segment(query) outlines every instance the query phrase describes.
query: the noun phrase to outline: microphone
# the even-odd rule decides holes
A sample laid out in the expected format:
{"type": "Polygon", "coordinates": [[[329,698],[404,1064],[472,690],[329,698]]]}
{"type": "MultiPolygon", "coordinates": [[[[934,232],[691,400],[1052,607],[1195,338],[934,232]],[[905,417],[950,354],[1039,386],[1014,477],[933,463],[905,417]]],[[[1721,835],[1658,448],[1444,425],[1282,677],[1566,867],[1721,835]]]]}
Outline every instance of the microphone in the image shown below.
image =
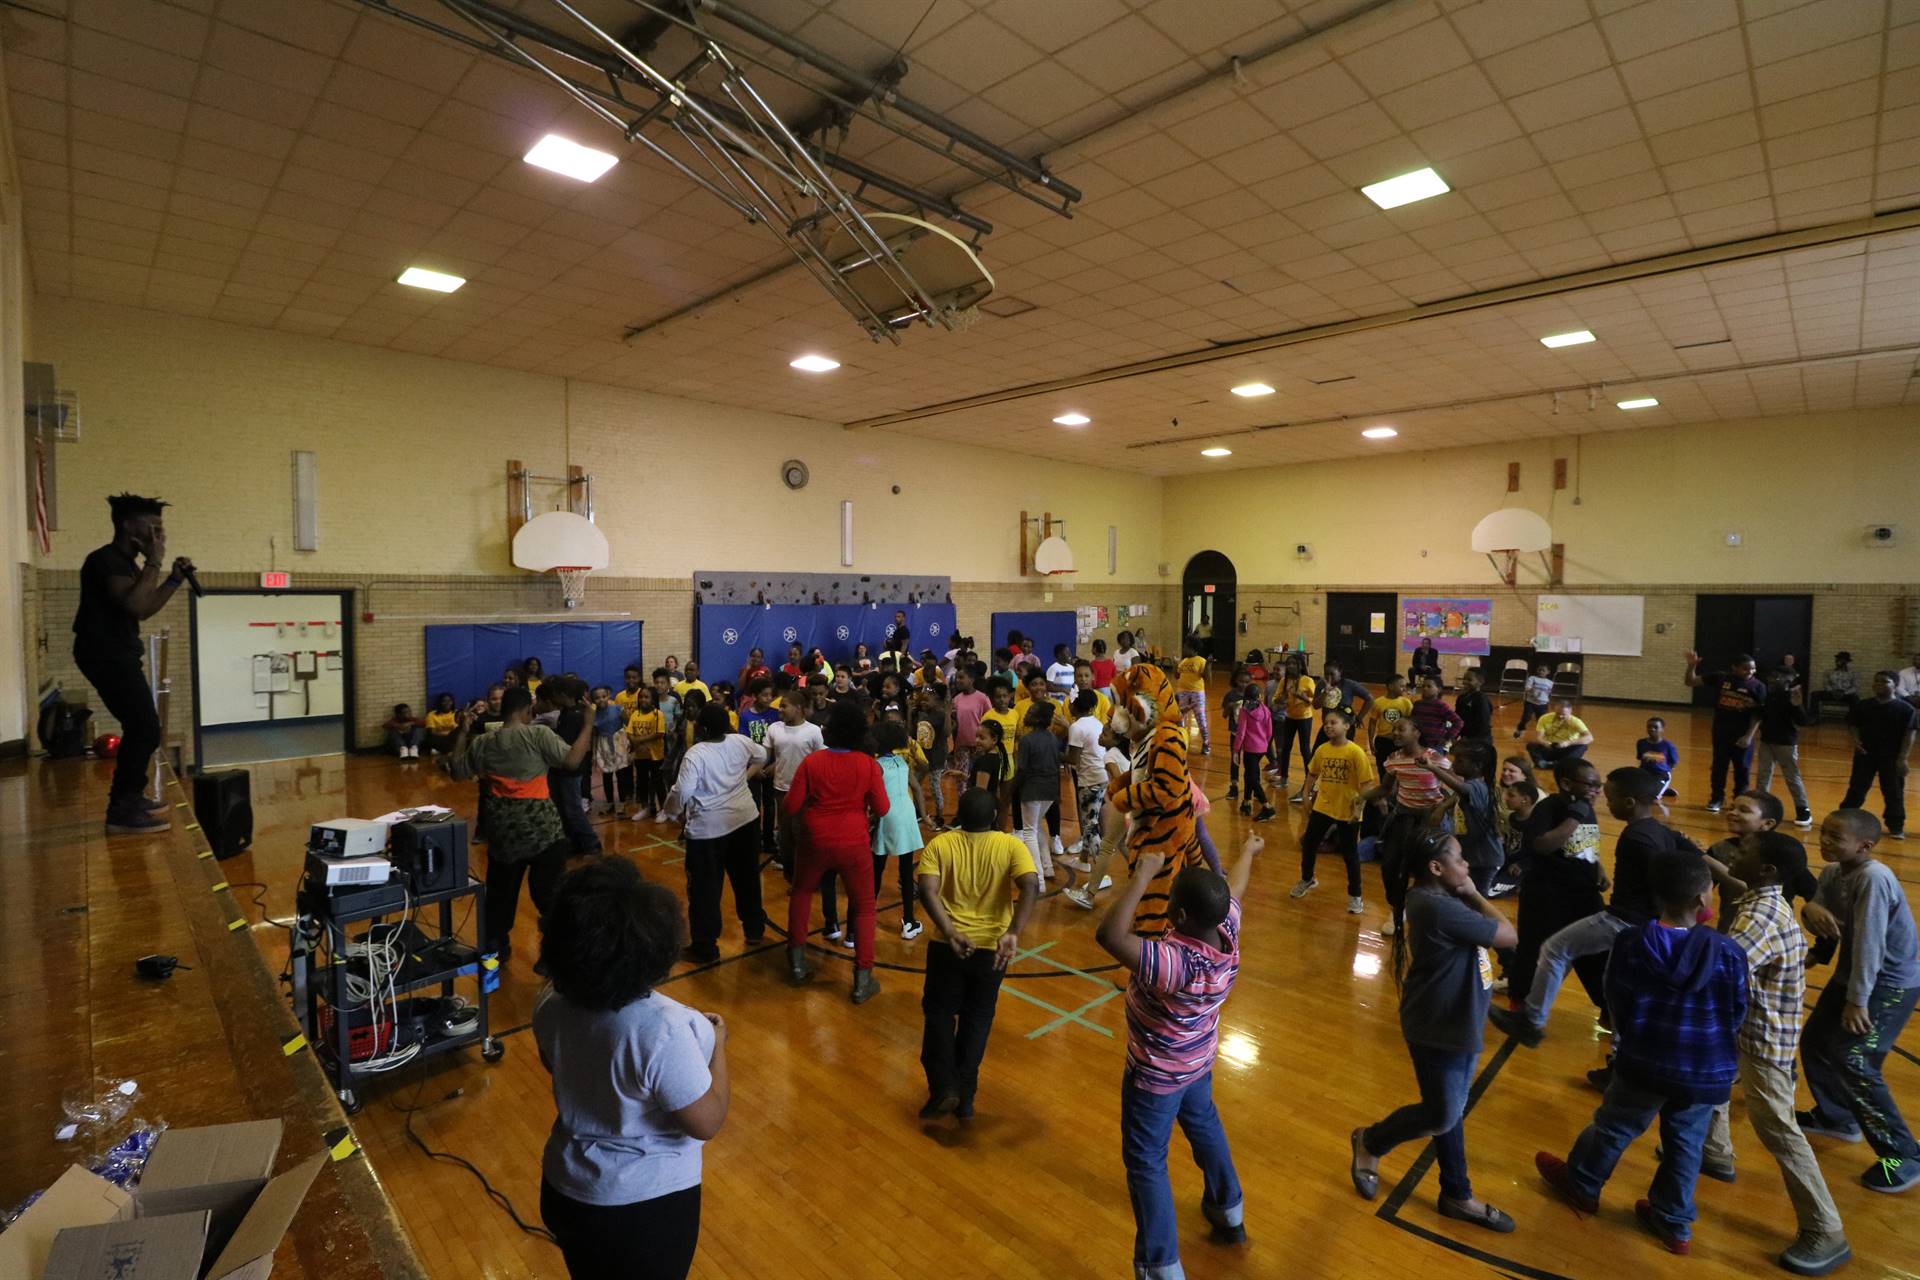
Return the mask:
{"type": "Polygon", "coordinates": [[[203,588],[199,582],[193,569],[189,569],[183,574],[193,596],[197,598],[203,597],[205,593],[203,588]]]}

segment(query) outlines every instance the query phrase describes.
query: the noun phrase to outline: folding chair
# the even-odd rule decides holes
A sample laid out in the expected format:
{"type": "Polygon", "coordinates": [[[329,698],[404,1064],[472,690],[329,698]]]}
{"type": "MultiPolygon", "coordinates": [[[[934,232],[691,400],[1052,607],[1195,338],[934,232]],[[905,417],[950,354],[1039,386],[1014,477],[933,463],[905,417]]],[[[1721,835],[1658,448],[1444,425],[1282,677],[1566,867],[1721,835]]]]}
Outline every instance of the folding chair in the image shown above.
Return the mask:
{"type": "Polygon", "coordinates": [[[1519,695],[1524,693],[1526,680],[1531,672],[1527,660],[1517,658],[1508,660],[1504,665],[1499,690],[1502,695],[1519,695]]]}
{"type": "Polygon", "coordinates": [[[1555,669],[1552,681],[1552,692],[1554,697],[1567,696],[1576,698],[1580,696],[1582,671],[1580,664],[1569,662],[1561,662],[1555,669]]]}

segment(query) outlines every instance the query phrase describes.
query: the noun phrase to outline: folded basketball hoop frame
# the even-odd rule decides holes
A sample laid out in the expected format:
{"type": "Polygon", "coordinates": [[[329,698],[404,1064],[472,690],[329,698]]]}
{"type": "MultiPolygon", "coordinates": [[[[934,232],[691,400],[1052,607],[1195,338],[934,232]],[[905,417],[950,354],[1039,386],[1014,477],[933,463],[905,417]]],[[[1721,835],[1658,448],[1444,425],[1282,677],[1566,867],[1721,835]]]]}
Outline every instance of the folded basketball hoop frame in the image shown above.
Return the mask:
{"type": "Polygon", "coordinates": [[[637,21],[617,34],[586,15],[583,0],[529,0],[513,10],[487,0],[357,0],[364,5],[543,76],[589,110],[750,223],[766,226],[800,265],[875,338],[898,342],[898,330],[916,319],[953,329],[970,318],[901,263],[898,239],[876,230],[866,213],[888,211],[880,196],[904,202],[915,215],[942,217],[978,239],[993,228],[953,202],[839,154],[856,118],[914,142],[967,172],[969,181],[993,182],[1066,217],[1079,190],[898,92],[903,63],[868,76],[722,0],[626,0],[637,21]],[[821,106],[797,124],[784,121],[748,77],[746,66],[799,85],[821,98],[821,106]],[[686,59],[667,71],[659,56],[663,36],[690,41],[686,59]],[[876,307],[872,283],[849,284],[855,271],[884,277],[886,301],[876,307]],[[554,29],[528,15],[547,8],[567,22],[567,30],[554,29]],[[835,172],[853,181],[851,195],[834,180],[835,172]]]}

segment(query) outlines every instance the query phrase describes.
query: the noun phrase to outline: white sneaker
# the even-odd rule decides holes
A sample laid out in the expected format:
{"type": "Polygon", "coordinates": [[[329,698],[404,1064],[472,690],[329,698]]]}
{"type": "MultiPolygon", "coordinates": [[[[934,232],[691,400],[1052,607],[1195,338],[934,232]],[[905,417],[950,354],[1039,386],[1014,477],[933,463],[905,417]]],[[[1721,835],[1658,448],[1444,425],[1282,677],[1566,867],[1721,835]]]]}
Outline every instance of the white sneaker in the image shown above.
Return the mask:
{"type": "Polygon", "coordinates": [[[1052,837],[1052,844],[1051,848],[1054,855],[1062,855],[1065,851],[1064,846],[1059,835],[1052,837]]]}
{"type": "Polygon", "coordinates": [[[856,940],[851,931],[848,931],[845,937],[841,940],[843,947],[851,950],[856,947],[856,940]]]}
{"type": "Polygon", "coordinates": [[[1378,931],[1381,937],[1393,937],[1396,931],[1393,920],[1389,917],[1380,927],[1378,931]]]}
{"type": "Polygon", "coordinates": [[[902,939],[910,941],[920,936],[923,931],[923,926],[917,922],[907,922],[902,925],[901,933],[902,939]]]}
{"type": "Polygon", "coordinates": [[[1300,880],[1291,888],[1289,896],[1295,899],[1303,897],[1313,889],[1317,887],[1317,878],[1300,880]]]}
{"type": "Polygon", "coordinates": [[[652,810],[648,808],[639,808],[631,815],[630,820],[637,823],[648,821],[653,817],[652,810]]]}
{"type": "Polygon", "coordinates": [[[1101,882],[1097,889],[1090,889],[1090,892],[1095,892],[1112,887],[1114,882],[1112,876],[1104,876],[1101,882]]]}
{"type": "Polygon", "coordinates": [[[1081,909],[1092,911],[1095,904],[1090,892],[1082,888],[1066,889],[1062,895],[1065,899],[1081,909]]]}
{"type": "Polygon", "coordinates": [[[1078,855],[1082,852],[1083,844],[1083,839],[1077,839],[1072,844],[1066,847],[1065,852],[1073,855],[1078,855]]]}
{"type": "Polygon", "coordinates": [[[844,935],[842,929],[836,928],[824,934],[829,941],[838,941],[842,939],[844,935]]]}
{"type": "Polygon", "coordinates": [[[1794,824],[1796,827],[1804,830],[1812,828],[1813,824],[1811,815],[1803,817],[1795,817],[1794,824]]]}
{"type": "Polygon", "coordinates": [[[1357,915],[1364,914],[1365,906],[1364,899],[1360,896],[1355,895],[1348,898],[1347,913],[1357,915]]]}

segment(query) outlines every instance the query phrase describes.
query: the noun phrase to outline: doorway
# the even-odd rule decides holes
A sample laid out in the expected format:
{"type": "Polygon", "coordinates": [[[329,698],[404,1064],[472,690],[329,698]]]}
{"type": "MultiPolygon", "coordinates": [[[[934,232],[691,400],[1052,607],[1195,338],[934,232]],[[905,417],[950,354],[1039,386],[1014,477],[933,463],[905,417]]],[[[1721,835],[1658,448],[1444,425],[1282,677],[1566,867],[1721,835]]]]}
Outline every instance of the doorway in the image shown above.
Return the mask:
{"type": "Polygon", "coordinates": [[[236,764],[345,753],[353,732],[351,603],[348,592],[277,592],[211,591],[190,599],[195,760],[201,770],[236,764]]]}
{"type": "Polygon", "coordinates": [[[1384,683],[1399,667],[1397,618],[1398,598],[1395,593],[1328,592],[1327,600],[1327,630],[1325,659],[1339,663],[1348,678],[1374,684],[1384,683]]]}
{"type": "Polygon", "coordinates": [[[1195,643],[1199,651],[1213,663],[1230,669],[1236,655],[1237,627],[1236,570],[1230,559],[1218,551],[1208,550],[1195,554],[1187,563],[1183,575],[1182,640],[1195,643]]]}
{"type": "MultiPolygon", "coordinates": [[[[1696,596],[1695,650],[1701,654],[1703,671],[1723,671],[1734,657],[1744,653],[1754,657],[1760,676],[1780,665],[1785,654],[1793,654],[1805,679],[1809,674],[1812,621],[1812,596],[1806,595],[1702,595],[1696,596]]],[[[1697,706],[1713,706],[1717,695],[1712,688],[1693,689],[1693,703],[1697,706]]]]}

